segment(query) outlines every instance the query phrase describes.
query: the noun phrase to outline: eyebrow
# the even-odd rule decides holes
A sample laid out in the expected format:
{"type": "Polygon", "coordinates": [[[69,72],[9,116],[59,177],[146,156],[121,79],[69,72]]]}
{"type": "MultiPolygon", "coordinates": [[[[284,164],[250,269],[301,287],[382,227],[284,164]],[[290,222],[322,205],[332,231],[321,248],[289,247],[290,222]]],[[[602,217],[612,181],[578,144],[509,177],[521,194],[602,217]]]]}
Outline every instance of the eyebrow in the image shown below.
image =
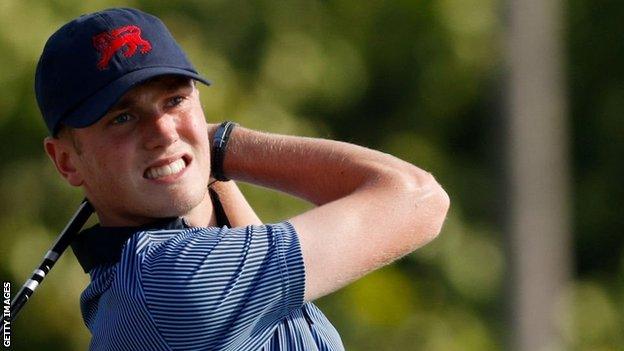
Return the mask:
{"type": "Polygon", "coordinates": [[[112,106],[107,113],[108,114],[109,113],[127,109],[130,106],[134,103],[136,99],[127,97],[124,97],[112,106]]]}

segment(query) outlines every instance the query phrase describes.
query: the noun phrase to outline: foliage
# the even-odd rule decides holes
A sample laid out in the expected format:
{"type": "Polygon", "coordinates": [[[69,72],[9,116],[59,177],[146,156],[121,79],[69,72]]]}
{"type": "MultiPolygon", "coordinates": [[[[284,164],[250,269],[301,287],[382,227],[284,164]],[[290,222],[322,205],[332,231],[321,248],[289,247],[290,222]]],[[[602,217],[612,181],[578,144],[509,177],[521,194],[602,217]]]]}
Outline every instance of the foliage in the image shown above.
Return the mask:
{"type": "MultiPolygon", "coordinates": [[[[63,23],[81,14],[113,6],[135,6],[162,18],[188,53],[196,68],[215,83],[201,92],[204,109],[211,123],[230,118],[250,128],[282,133],[334,138],[386,151],[433,172],[452,197],[452,209],[441,236],[431,244],[317,303],[338,329],[348,350],[503,350],[509,334],[505,280],[507,268],[500,217],[504,208],[502,156],[503,36],[502,2],[493,0],[303,1],[162,1],[134,0],[61,1],[9,0],[0,2],[0,134],[2,140],[0,172],[0,275],[11,282],[15,294],[81,199],[81,192],[64,184],[40,147],[46,132],[35,102],[33,90],[34,68],[47,37],[63,23]]],[[[624,56],[621,21],[624,6],[617,2],[569,1],[567,51],[575,199],[574,227],[577,274],[556,308],[559,324],[571,350],[613,350],[624,347],[624,264],[621,208],[623,163],[618,160],[623,150],[624,69],[618,64],[624,56]]],[[[78,297],[89,280],[68,251],[13,326],[14,349],[83,350],[90,339],[79,312],[78,297]]],[[[264,221],[276,222],[311,206],[288,196],[247,185],[241,187],[264,221]]]]}

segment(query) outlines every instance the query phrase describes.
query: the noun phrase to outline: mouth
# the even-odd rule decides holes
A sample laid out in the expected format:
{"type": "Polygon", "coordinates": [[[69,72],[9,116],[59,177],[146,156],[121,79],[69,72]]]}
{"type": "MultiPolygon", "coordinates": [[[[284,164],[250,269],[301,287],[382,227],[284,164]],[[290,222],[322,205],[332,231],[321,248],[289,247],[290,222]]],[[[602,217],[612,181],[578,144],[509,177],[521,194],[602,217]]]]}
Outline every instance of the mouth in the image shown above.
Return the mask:
{"type": "Polygon", "coordinates": [[[153,165],[146,169],[143,175],[144,178],[153,180],[165,178],[174,176],[181,174],[190,163],[190,160],[188,156],[183,156],[162,160],[157,162],[153,165]]]}

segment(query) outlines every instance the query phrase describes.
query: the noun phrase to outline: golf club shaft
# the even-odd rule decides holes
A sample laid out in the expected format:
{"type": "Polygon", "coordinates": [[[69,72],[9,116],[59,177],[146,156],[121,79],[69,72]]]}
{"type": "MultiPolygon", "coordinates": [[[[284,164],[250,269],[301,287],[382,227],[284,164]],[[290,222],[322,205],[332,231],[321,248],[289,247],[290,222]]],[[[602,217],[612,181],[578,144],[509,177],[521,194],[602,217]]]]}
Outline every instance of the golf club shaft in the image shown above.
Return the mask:
{"type": "Polygon", "coordinates": [[[62,232],[61,232],[56,241],[51,248],[46,254],[42,262],[37,269],[34,270],[32,277],[28,279],[12,300],[10,307],[10,315],[9,319],[12,323],[16,319],[17,315],[21,309],[28,300],[35,290],[52,268],[58,259],[73,240],[79,232],[94,210],[86,198],[81,204],[76,212],[62,232]]]}

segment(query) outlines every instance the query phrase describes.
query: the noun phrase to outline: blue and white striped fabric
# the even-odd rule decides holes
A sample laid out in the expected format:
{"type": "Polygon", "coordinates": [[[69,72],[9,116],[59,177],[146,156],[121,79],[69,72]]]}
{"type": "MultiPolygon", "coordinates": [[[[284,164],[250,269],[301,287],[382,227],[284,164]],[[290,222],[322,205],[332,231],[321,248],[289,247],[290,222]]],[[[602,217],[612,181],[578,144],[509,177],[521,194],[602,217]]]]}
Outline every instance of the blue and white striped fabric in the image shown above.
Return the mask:
{"type": "Polygon", "coordinates": [[[304,302],[304,266],[297,234],[289,221],[276,224],[233,229],[216,227],[145,231],[132,235],[125,244],[118,263],[95,267],[89,272],[92,280],[81,296],[81,306],[84,320],[92,335],[90,350],[344,350],[340,337],[335,329],[319,309],[310,302],[304,302]]]}

